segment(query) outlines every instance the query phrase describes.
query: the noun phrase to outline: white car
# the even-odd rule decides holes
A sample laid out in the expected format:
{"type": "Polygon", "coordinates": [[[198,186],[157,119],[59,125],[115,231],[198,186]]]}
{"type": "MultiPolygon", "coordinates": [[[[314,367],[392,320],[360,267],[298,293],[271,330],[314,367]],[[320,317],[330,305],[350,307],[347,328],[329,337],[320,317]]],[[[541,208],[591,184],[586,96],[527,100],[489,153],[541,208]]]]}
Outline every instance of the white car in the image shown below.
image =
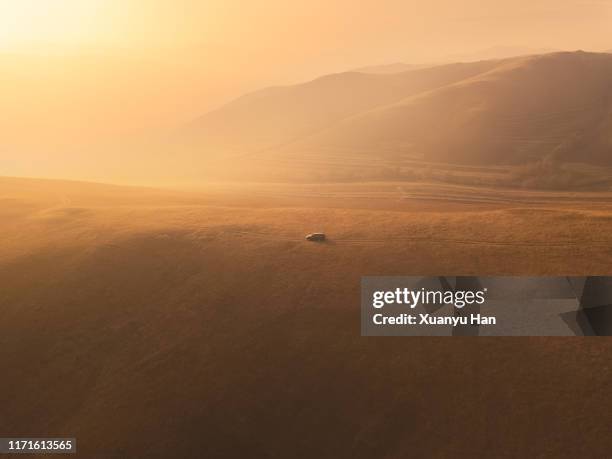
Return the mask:
{"type": "Polygon", "coordinates": [[[322,242],[326,240],[326,235],[323,233],[311,233],[306,236],[306,240],[316,242],[322,242]]]}

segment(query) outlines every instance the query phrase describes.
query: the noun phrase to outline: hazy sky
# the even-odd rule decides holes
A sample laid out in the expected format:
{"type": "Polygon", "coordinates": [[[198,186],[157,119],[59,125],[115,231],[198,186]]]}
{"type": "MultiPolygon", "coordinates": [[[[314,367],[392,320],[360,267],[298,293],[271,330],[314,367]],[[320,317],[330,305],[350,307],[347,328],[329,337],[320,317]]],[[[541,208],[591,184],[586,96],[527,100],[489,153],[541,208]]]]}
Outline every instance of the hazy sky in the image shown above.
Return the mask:
{"type": "Polygon", "coordinates": [[[26,45],[46,45],[50,43],[72,47],[80,45],[135,47],[180,46],[209,45],[214,54],[223,51],[240,53],[255,52],[267,61],[310,59],[319,54],[345,57],[348,62],[360,61],[366,63],[387,58],[420,60],[431,56],[496,45],[519,45],[539,47],[606,49],[612,46],[609,33],[612,16],[612,0],[436,0],[420,1],[398,0],[311,0],[307,1],[267,0],[0,0],[0,46],[5,49],[26,45]]]}
{"type": "Polygon", "coordinates": [[[84,138],[98,143],[119,134],[125,136],[177,126],[241,94],[268,85],[294,83],[327,73],[368,65],[401,61],[413,63],[441,62],[450,56],[479,56],[473,52],[501,45],[526,49],[567,49],[606,50],[611,48],[612,0],[358,0],[238,0],[0,0],[0,71],[3,78],[0,93],[2,107],[0,153],[15,151],[20,146],[44,155],[48,147],[60,151],[67,144],[75,146],[84,138]]]}
{"type": "Polygon", "coordinates": [[[574,49],[603,50],[611,48],[612,0],[435,0],[421,1],[399,0],[311,0],[307,1],[271,0],[0,0],[0,50],[15,51],[27,49],[41,52],[83,48],[136,50],[149,53],[160,59],[199,59],[214,73],[232,73],[239,87],[259,84],[268,80],[272,83],[289,81],[353,67],[400,60],[418,63],[476,51],[494,46],[516,46],[538,49],[574,49]]]}

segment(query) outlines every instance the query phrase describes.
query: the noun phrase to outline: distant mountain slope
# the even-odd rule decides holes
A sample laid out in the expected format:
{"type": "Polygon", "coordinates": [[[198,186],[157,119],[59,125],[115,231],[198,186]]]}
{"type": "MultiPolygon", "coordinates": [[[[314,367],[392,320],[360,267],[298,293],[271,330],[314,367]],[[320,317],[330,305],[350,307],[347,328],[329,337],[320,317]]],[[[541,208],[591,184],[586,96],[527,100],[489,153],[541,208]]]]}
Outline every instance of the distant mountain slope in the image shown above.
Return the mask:
{"type": "Polygon", "coordinates": [[[422,66],[398,62],[396,63],[377,65],[367,66],[354,69],[353,71],[356,72],[372,74],[388,74],[399,73],[419,69],[426,66],[422,66]]]}
{"type": "Polygon", "coordinates": [[[470,64],[454,64],[387,75],[376,75],[354,72],[328,75],[306,83],[293,86],[268,88],[242,97],[229,104],[194,121],[181,132],[183,141],[195,145],[208,154],[251,151],[278,146],[324,129],[345,118],[384,105],[399,101],[407,97],[472,77],[492,69],[496,66],[496,62],[479,62],[470,64]]]}
{"type": "Polygon", "coordinates": [[[612,55],[579,53],[560,53],[501,61],[494,69],[471,78],[406,98],[399,102],[380,107],[344,120],[324,132],[303,141],[300,146],[309,150],[327,147],[366,151],[403,153],[428,160],[464,163],[491,164],[506,164],[540,159],[550,155],[569,161],[612,164],[612,55]]]}
{"type": "Polygon", "coordinates": [[[523,46],[495,46],[471,52],[452,54],[446,57],[445,62],[469,62],[483,60],[504,59],[522,56],[547,54],[561,51],[560,49],[546,48],[535,48],[523,46]]]}
{"type": "Polygon", "coordinates": [[[224,171],[239,167],[248,172],[251,164],[263,169],[273,163],[298,170],[305,159],[322,169],[358,163],[362,171],[377,162],[385,167],[404,167],[407,160],[489,166],[526,164],[546,159],[612,166],[612,56],[605,53],[564,52],[541,55],[434,67],[393,74],[376,75],[352,72],[327,76],[301,85],[267,89],[245,96],[222,108],[197,119],[183,132],[195,151],[194,161],[241,158],[240,163],[223,161],[224,171]]]}

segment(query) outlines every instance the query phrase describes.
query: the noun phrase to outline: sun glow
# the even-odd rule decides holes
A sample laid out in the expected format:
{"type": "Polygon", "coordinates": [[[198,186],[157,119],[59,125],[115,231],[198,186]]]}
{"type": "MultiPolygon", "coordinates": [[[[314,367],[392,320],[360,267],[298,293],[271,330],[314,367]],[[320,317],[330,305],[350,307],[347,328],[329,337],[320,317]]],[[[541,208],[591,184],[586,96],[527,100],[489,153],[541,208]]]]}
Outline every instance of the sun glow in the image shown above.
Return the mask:
{"type": "Polygon", "coordinates": [[[53,45],[68,45],[96,43],[108,32],[105,19],[116,12],[116,5],[113,1],[97,0],[0,0],[0,48],[7,50],[25,47],[35,47],[53,45]]]}

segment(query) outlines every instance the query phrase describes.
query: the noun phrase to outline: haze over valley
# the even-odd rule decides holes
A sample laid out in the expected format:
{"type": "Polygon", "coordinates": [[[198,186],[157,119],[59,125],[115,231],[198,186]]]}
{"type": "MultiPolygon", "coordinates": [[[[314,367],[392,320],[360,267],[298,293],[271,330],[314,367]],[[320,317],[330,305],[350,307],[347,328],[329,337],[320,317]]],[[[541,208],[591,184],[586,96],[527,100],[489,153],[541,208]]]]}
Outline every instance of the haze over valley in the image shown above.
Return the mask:
{"type": "MultiPolygon", "coordinates": [[[[13,60],[9,78],[22,78],[2,87],[8,102],[7,135],[3,137],[0,159],[5,175],[31,175],[150,184],[201,184],[212,180],[299,181],[323,182],[373,180],[432,180],[516,187],[596,189],[609,188],[612,164],[610,126],[612,115],[609,80],[612,76],[612,54],[575,51],[436,65],[393,65],[325,75],[298,85],[275,86],[249,93],[200,116],[196,105],[190,104],[197,78],[167,94],[158,92],[164,77],[154,60],[138,64],[114,62],[110,67],[95,58],[59,61],[71,64],[62,71],[76,79],[71,87],[66,86],[59,67],[48,88],[22,95],[23,60],[13,60]],[[25,136],[23,131],[30,123],[45,123],[35,136],[25,136]],[[48,111],[49,104],[63,115],[60,125],[48,111]],[[147,82],[136,91],[131,90],[134,77],[147,82]],[[144,103],[154,106],[145,117],[139,116],[144,103]],[[171,99],[180,120],[166,111],[171,99]],[[98,90],[100,78],[114,82],[98,90]],[[104,105],[87,99],[103,95],[104,105]],[[10,108],[19,100],[21,116],[10,108]],[[85,118],[80,112],[90,105],[92,110],[85,118]],[[146,77],[155,71],[155,80],[146,77]]],[[[33,66],[27,72],[38,72],[42,67],[33,66]]]]}
{"type": "MultiPolygon", "coordinates": [[[[200,154],[203,162],[214,171],[216,167],[231,176],[263,178],[269,171],[277,181],[283,175],[314,179],[410,179],[422,174],[424,167],[436,167],[443,163],[487,168],[496,167],[501,185],[512,185],[512,177],[524,173],[511,167],[528,165],[541,171],[546,168],[551,175],[566,174],[562,186],[598,185],[608,180],[612,164],[611,101],[612,55],[577,51],[457,64],[451,64],[387,74],[345,73],[330,75],[296,86],[272,88],[247,95],[191,123],[181,135],[188,136],[193,155],[200,154]],[[599,170],[585,172],[585,165],[599,170]],[[505,178],[500,167],[508,167],[505,178]],[[240,176],[241,167],[247,171],[240,176]]],[[[198,164],[198,157],[192,157],[192,163],[198,164]]]]}

